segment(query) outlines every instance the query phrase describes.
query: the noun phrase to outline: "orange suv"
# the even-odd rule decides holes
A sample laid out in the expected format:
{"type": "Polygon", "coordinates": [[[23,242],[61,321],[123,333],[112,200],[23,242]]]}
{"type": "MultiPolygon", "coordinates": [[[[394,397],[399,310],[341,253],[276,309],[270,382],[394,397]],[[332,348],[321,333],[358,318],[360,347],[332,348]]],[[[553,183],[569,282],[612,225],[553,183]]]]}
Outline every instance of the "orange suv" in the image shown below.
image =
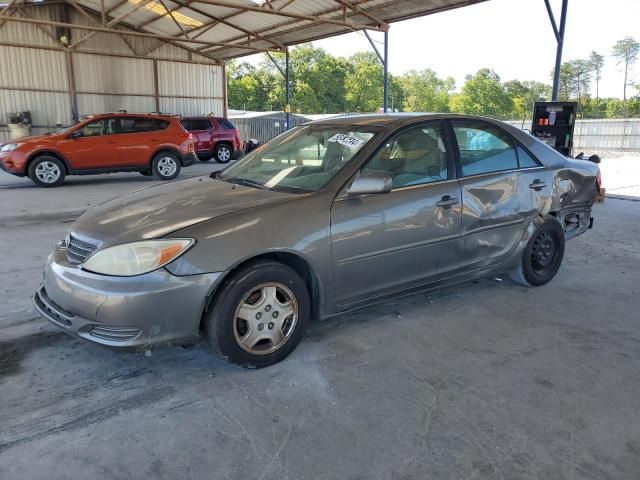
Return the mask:
{"type": "Polygon", "coordinates": [[[39,186],[50,187],[62,184],[66,175],[76,175],[136,171],[148,176],[154,174],[162,180],[170,180],[177,177],[182,167],[192,165],[196,160],[192,135],[183,128],[178,118],[164,115],[138,114],[104,114],[94,116],[71,127],[51,134],[21,138],[0,146],[0,168],[9,173],[19,176],[27,176],[39,186]]]}

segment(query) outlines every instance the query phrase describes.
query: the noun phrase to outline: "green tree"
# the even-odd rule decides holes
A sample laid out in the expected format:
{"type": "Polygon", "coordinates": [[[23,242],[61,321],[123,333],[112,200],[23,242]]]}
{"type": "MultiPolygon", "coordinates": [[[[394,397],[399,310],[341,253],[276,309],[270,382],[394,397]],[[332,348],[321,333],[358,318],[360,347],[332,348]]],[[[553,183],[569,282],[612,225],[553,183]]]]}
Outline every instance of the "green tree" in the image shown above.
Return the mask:
{"type": "Polygon", "coordinates": [[[399,79],[401,85],[405,95],[404,107],[406,111],[415,112],[445,112],[449,111],[449,96],[455,85],[453,78],[441,79],[431,68],[420,71],[411,70],[399,79]]]}
{"type": "Polygon", "coordinates": [[[349,58],[350,68],[345,80],[345,96],[347,111],[354,112],[376,112],[383,104],[383,90],[382,86],[383,78],[383,68],[374,52],[358,52],[349,58]]]}
{"type": "Polygon", "coordinates": [[[605,59],[603,55],[601,55],[595,51],[592,51],[589,57],[589,61],[591,68],[595,75],[596,95],[596,112],[598,111],[599,97],[599,82],[602,78],[601,75],[603,67],[604,67],[605,59]]]}
{"type": "Polygon", "coordinates": [[[508,117],[513,110],[514,104],[513,100],[506,91],[505,86],[500,82],[500,78],[492,69],[482,68],[474,76],[468,75],[459,96],[454,96],[451,105],[452,111],[463,113],[491,116],[502,118],[508,117]]]}
{"type": "Polygon", "coordinates": [[[626,109],[627,91],[627,86],[630,84],[629,79],[629,68],[633,66],[637,60],[638,54],[640,51],[640,44],[636,40],[629,36],[617,41],[613,47],[612,54],[617,60],[618,65],[624,64],[623,101],[625,105],[625,118],[627,115],[626,109]]]}
{"type": "Polygon", "coordinates": [[[592,68],[590,63],[588,60],[579,59],[568,62],[573,65],[573,71],[575,75],[575,83],[577,90],[577,99],[580,104],[583,95],[587,95],[591,84],[591,80],[592,68]]]}
{"type": "Polygon", "coordinates": [[[507,93],[513,99],[513,110],[510,116],[515,119],[524,119],[529,118],[532,114],[535,102],[544,100],[550,96],[550,87],[540,82],[532,81],[526,81],[512,80],[504,83],[504,87],[507,93]]]}

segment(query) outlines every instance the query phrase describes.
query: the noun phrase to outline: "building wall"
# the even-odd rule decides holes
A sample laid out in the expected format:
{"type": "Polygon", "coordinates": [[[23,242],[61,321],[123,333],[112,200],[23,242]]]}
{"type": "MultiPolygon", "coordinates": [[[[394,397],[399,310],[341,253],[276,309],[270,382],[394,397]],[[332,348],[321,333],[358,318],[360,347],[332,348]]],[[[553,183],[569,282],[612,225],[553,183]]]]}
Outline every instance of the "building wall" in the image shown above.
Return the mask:
{"type": "MultiPolygon", "coordinates": [[[[77,47],[79,51],[65,51],[55,39],[54,28],[10,22],[0,26],[0,142],[8,140],[7,122],[10,113],[27,110],[31,112],[33,124],[32,133],[37,134],[72,124],[75,118],[81,118],[86,115],[124,110],[131,112],[150,112],[154,111],[182,115],[214,114],[223,116],[226,100],[224,69],[209,59],[173,45],[161,44],[155,39],[127,37],[128,44],[120,36],[100,33],[91,36],[77,47]],[[89,53],[85,51],[99,51],[101,54],[89,53]],[[145,58],[128,58],[134,55],[145,58]]],[[[49,5],[29,8],[27,16],[58,21],[66,17],[73,23],[90,24],[90,20],[64,5],[49,5]]],[[[71,39],[72,44],[90,32],[74,30],[71,39]]]]}

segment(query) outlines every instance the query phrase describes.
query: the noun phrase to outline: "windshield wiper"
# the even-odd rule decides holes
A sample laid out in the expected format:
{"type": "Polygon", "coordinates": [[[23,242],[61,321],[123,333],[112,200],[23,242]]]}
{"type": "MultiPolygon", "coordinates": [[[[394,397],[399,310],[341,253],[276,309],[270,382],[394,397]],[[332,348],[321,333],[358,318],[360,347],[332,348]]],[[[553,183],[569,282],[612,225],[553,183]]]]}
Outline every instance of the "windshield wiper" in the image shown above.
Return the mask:
{"type": "Polygon", "coordinates": [[[237,177],[230,177],[223,180],[235,184],[242,185],[252,187],[264,190],[271,190],[270,188],[258,182],[249,179],[237,177]]]}

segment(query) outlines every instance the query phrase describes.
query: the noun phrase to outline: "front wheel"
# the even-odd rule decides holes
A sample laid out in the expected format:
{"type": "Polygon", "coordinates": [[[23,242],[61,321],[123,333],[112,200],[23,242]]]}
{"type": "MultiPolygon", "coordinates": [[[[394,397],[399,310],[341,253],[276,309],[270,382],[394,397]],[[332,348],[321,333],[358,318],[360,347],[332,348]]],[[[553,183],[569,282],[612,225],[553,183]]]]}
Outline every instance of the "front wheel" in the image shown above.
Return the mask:
{"type": "Polygon", "coordinates": [[[526,286],[540,286],[549,282],[556,274],[562,264],[565,247],[564,231],[556,219],[549,217],[537,228],[525,247],[520,265],[514,270],[509,273],[509,277],[516,283],[526,286]]]}
{"type": "Polygon", "coordinates": [[[54,157],[46,155],[42,155],[34,160],[29,166],[28,171],[29,178],[37,185],[41,187],[53,187],[61,185],[64,181],[65,175],[65,168],[61,161],[54,157]]]}
{"type": "Polygon", "coordinates": [[[155,156],[152,162],[152,170],[155,175],[162,180],[170,180],[174,179],[179,175],[181,167],[179,159],[175,154],[168,152],[162,152],[155,156]]]}
{"type": "Polygon", "coordinates": [[[310,317],[310,299],[306,284],[298,274],[286,265],[273,261],[258,261],[250,264],[235,273],[222,287],[213,306],[208,312],[204,322],[204,333],[209,345],[230,362],[245,368],[261,368],[277,363],[289,355],[301,341],[310,317]]]}

